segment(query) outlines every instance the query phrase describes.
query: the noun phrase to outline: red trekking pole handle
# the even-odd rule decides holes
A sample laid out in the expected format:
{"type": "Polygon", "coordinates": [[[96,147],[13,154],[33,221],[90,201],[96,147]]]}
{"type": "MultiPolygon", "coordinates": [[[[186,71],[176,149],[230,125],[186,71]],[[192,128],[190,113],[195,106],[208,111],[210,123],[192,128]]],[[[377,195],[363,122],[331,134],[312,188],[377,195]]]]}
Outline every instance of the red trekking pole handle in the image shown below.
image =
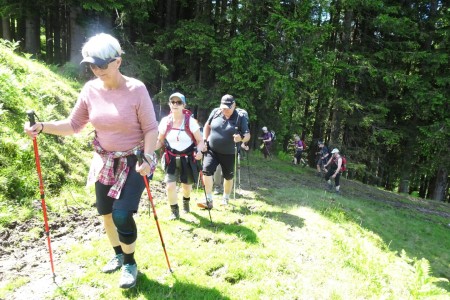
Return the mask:
{"type": "MultiPolygon", "coordinates": [[[[41,199],[41,205],[43,212],[44,222],[45,234],[47,238],[47,241],[50,259],[51,268],[53,276],[53,280],[55,283],[55,276],[52,251],[50,235],[48,223],[47,212],[45,201],[45,197],[44,186],[41,171],[40,159],[39,154],[37,140],[34,136],[33,141],[34,153],[39,182],[39,187],[41,199]]],[[[32,110],[28,110],[27,113],[30,124],[32,127],[35,123],[35,112],[32,110]]]]}
{"type": "MultiPolygon", "coordinates": [[[[167,253],[159,224],[158,219],[153,201],[153,199],[149,185],[147,176],[143,175],[143,178],[146,188],[149,199],[152,209],[160,238],[162,246],[165,256],[168,267],[170,272],[173,273],[173,272],[170,265],[169,259],[167,253]]],[[[136,156],[140,165],[142,164],[143,160],[143,153],[139,150],[138,149],[135,153],[136,156]]],[[[144,159],[148,162],[144,156],[144,159]]]]}

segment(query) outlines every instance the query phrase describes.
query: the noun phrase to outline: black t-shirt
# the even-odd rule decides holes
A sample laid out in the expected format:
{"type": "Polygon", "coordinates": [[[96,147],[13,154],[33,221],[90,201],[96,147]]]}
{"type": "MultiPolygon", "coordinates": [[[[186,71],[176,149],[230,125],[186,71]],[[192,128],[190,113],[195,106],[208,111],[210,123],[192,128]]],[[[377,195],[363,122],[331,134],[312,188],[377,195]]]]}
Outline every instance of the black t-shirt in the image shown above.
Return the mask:
{"type": "Polygon", "coordinates": [[[235,109],[229,119],[225,118],[220,109],[214,109],[211,113],[207,121],[211,128],[209,138],[208,137],[209,146],[213,151],[222,154],[234,154],[235,150],[235,145],[233,135],[238,133],[242,135],[242,136],[249,132],[247,119],[243,116],[238,114],[235,109]]]}
{"type": "Polygon", "coordinates": [[[327,156],[328,152],[329,152],[327,147],[324,145],[320,151],[321,157],[324,157],[327,161],[329,158],[329,156],[327,156]]]}

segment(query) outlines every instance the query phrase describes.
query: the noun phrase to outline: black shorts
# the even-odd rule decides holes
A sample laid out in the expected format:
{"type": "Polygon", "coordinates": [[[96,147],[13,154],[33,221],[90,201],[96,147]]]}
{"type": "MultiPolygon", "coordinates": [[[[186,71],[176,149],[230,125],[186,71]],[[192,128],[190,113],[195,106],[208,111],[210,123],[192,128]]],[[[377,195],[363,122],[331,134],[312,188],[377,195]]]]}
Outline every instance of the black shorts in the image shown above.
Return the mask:
{"type": "Polygon", "coordinates": [[[297,160],[301,159],[303,150],[296,150],[295,157],[297,160]]]}
{"type": "MultiPolygon", "coordinates": [[[[145,188],[144,178],[135,170],[137,160],[135,155],[130,155],[127,162],[129,169],[128,177],[122,189],[119,199],[110,198],[107,194],[112,186],[103,184],[97,181],[95,184],[96,200],[96,204],[97,210],[100,215],[106,215],[111,213],[115,209],[137,212],[139,205],[141,196],[145,188]]],[[[118,158],[115,161],[115,167],[117,164],[118,158]]]]}
{"type": "MultiPolygon", "coordinates": [[[[337,166],[335,167],[330,168],[325,176],[325,180],[327,180],[327,182],[336,171],[337,170],[337,166]]],[[[340,172],[336,175],[335,180],[335,186],[339,186],[340,184],[340,180],[341,172],[340,172]]]]}
{"type": "Polygon", "coordinates": [[[203,173],[207,176],[213,176],[215,172],[218,165],[220,164],[222,168],[222,172],[224,179],[229,180],[233,179],[234,175],[235,154],[220,154],[208,149],[207,153],[204,158],[203,165],[203,173]]]}

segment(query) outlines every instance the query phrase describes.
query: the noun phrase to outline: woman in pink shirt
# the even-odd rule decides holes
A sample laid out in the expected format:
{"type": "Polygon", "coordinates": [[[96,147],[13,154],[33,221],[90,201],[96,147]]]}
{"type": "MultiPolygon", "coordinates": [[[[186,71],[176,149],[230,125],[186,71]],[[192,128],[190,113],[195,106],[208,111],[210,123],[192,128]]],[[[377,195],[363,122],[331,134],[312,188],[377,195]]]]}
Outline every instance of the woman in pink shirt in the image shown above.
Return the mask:
{"type": "Polygon", "coordinates": [[[137,234],[137,230],[133,215],[138,209],[140,198],[145,187],[142,176],[152,175],[156,162],[154,153],[158,132],[158,124],[151,99],[145,85],[137,79],[124,76],[120,71],[122,49],[118,41],[110,35],[102,33],[90,38],[82,49],[83,59],[81,63],[87,63],[96,77],[85,84],[69,117],[63,120],[48,122],[39,122],[30,127],[29,123],[25,124],[25,132],[33,138],[40,133],[59,135],[69,135],[80,132],[89,122],[95,127],[94,150],[94,158],[92,163],[88,181],[95,182],[96,202],[98,213],[102,215],[107,236],[116,255],[103,267],[102,271],[108,273],[123,269],[119,284],[121,288],[135,287],[137,275],[137,266],[134,256],[137,234]],[[143,151],[147,160],[139,165],[134,154],[137,149],[143,151]]]}

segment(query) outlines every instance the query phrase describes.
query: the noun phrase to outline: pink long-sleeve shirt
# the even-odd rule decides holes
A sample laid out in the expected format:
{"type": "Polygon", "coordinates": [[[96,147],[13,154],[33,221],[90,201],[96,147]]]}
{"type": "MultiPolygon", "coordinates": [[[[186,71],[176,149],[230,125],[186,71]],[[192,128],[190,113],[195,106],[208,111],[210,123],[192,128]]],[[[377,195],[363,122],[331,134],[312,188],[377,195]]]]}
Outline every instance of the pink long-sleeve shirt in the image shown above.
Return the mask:
{"type": "Polygon", "coordinates": [[[80,132],[89,121],[95,128],[98,140],[102,148],[107,151],[125,151],[131,149],[144,139],[144,135],[148,132],[158,128],[158,124],[155,114],[154,108],[148,92],[145,86],[141,81],[129,77],[125,77],[126,83],[119,88],[114,90],[108,90],[103,87],[103,82],[99,79],[95,79],[87,82],[80,92],[77,102],[72,111],[69,117],[70,123],[74,132],[80,132]]]}

